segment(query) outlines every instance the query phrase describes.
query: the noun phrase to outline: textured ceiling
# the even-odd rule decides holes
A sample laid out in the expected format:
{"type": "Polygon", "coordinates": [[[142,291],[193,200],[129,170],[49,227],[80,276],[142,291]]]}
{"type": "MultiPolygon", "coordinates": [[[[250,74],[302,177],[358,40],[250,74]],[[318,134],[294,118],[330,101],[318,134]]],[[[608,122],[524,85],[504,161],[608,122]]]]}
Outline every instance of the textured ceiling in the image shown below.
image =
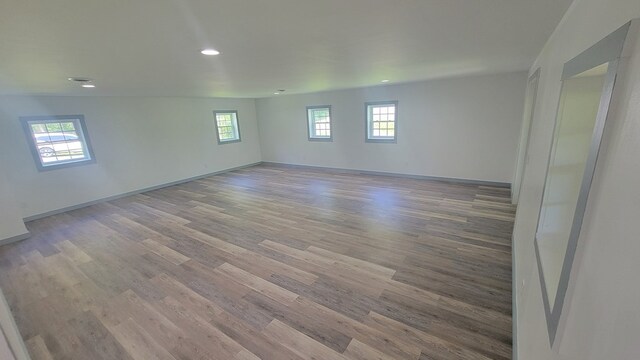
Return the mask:
{"type": "Polygon", "coordinates": [[[289,94],[374,85],[387,78],[392,83],[456,76],[524,70],[528,68],[570,4],[570,0],[1,0],[0,5],[0,94],[107,95],[145,96],[254,97],[273,96],[274,89],[286,89],[289,94]],[[73,76],[89,77],[95,80],[96,89],[85,89],[65,79],[73,76]],[[223,54],[207,58],[198,52],[204,47],[214,47],[223,54]]]}

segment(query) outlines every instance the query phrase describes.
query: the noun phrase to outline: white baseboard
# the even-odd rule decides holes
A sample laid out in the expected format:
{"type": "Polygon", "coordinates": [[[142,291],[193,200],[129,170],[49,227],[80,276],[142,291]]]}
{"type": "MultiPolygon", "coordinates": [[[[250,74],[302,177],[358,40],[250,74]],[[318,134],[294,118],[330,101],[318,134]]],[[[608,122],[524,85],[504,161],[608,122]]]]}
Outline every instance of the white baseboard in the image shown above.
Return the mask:
{"type": "Polygon", "coordinates": [[[472,185],[489,186],[505,188],[511,188],[511,183],[503,182],[458,178],[434,176],[408,174],[400,173],[375,171],[344,168],[322,167],[324,166],[305,165],[286,163],[267,161],[263,161],[262,164],[268,165],[294,168],[298,168],[321,169],[356,174],[361,174],[387,176],[391,176],[414,179],[440,181],[452,183],[468,184],[472,185]]]}
{"type": "Polygon", "coordinates": [[[167,183],[145,188],[140,189],[95,200],[54,210],[24,218],[25,222],[36,220],[50,216],[78,209],[100,203],[114,200],[129,196],[135,195],[146,192],[155,190],[180,184],[212,176],[257,165],[261,164],[261,162],[254,163],[226,169],[214,172],[196,176],[167,183]]]}
{"type": "Polygon", "coordinates": [[[30,237],[30,232],[26,231],[28,232],[0,240],[0,246],[16,242],[26,239],[29,237],[30,237]]]}

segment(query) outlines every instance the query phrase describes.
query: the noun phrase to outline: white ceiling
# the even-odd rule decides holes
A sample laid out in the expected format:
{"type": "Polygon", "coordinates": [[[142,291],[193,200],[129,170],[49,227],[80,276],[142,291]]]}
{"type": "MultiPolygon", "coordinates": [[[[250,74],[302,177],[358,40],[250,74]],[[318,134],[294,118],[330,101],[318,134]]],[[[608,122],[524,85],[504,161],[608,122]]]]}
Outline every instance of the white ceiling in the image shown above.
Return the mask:
{"type": "Polygon", "coordinates": [[[387,78],[392,83],[455,76],[523,70],[528,68],[570,4],[571,0],[0,0],[0,94],[101,95],[231,97],[272,97],[275,89],[286,89],[288,94],[374,85],[387,78]],[[94,78],[97,88],[85,89],[65,79],[73,76],[94,78]],[[207,58],[198,52],[204,47],[214,47],[223,54],[207,58]]]}

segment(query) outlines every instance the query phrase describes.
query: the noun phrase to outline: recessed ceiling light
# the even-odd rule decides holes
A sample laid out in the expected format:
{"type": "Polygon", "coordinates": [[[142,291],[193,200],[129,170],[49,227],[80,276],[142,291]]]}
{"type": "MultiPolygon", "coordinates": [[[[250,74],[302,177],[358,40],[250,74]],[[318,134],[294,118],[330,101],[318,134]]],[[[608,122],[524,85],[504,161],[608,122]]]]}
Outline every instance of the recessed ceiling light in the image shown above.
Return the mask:
{"type": "Polygon", "coordinates": [[[389,82],[389,80],[387,79],[385,79],[380,82],[385,83],[389,82]]]}
{"type": "Polygon", "coordinates": [[[201,50],[201,54],[210,56],[219,55],[220,53],[220,52],[214,49],[209,48],[201,50]]]}
{"type": "Polygon", "coordinates": [[[95,88],[95,85],[93,84],[83,84],[82,87],[85,88],[95,88]]]}
{"type": "Polygon", "coordinates": [[[274,92],[274,95],[278,95],[281,93],[279,92],[274,92]]]}

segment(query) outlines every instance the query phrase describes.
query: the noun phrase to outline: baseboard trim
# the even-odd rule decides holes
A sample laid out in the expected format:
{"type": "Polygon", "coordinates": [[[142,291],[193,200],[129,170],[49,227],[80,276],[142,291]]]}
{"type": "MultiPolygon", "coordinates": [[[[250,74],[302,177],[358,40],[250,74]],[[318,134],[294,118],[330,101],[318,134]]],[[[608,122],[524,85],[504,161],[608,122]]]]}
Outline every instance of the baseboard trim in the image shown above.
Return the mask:
{"type": "MultiPolygon", "coordinates": [[[[481,180],[457,178],[407,174],[343,168],[338,168],[317,166],[285,163],[268,161],[261,161],[205,174],[179,180],[171,182],[111,196],[38,214],[23,218],[24,222],[32,221],[78,209],[97,204],[147,192],[188,182],[224,173],[251,167],[262,164],[275,167],[301,168],[327,170],[352,174],[361,174],[383,176],[389,176],[422,180],[427,180],[469,185],[486,186],[505,188],[512,188],[510,183],[481,180]]],[[[30,235],[26,234],[0,241],[0,245],[22,240],[30,235]]]]}
{"type": "Polygon", "coordinates": [[[136,190],[99,199],[46,212],[24,218],[24,222],[28,222],[74,210],[101,203],[118,199],[129,196],[140,194],[146,192],[176,185],[224,173],[242,169],[258,165],[259,165],[263,162],[256,162],[250,164],[239,166],[205,174],[192,177],[171,182],[154,186],[136,190]]]}
{"type": "Polygon", "coordinates": [[[427,180],[444,182],[470,185],[487,186],[505,188],[512,188],[510,183],[481,180],[458,178],[433,176],[408,174],[389,172],[384,172],[343,168],[324,167],[319,166],[295,164],[267,161],[263,161],[262,164],[277,167],[300,168],[327,170],[352,174],[361,174],[383,176],[389,176],[414,179],[423,180],[427,180]]]}
{"type": "Polygon", "coordinates": [[[10,244],[16,242],[21,241],[30,237],[30,232],[26,231],[28,232],[14,236],[4,239],[0,240],[0,246],[10,244]]]}

